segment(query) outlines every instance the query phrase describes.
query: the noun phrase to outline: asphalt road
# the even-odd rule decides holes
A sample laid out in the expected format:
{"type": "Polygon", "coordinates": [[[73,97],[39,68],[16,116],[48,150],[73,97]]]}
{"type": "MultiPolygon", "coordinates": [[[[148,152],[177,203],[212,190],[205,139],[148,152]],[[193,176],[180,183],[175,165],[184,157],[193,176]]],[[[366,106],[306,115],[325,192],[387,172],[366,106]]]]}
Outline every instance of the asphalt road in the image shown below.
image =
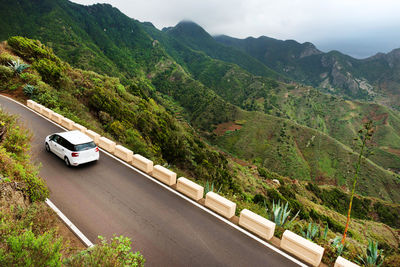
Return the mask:
{"type": "Polygon", "coordinates": [[[99,162],[74,168],[69,168],[64,165],[63,161],[52,154],[46,153],[43,143],[45,136],[63,130],[36,114],[4,97],[0,97],[0,104],[3,109],[12,114],[19,114],[21,122],[33,132],[32,152],[34,160],[42,163],[40,174],[46,181],[50,189],[50,199],[92,242],[96,242],[98,234],[109,238],[115,234],[130,237],[133,241],[133,249],[141,251],[145,258],[147,266],[297,266],[293,262],[203,210],[105,154],[101,153],[99,162]]]}

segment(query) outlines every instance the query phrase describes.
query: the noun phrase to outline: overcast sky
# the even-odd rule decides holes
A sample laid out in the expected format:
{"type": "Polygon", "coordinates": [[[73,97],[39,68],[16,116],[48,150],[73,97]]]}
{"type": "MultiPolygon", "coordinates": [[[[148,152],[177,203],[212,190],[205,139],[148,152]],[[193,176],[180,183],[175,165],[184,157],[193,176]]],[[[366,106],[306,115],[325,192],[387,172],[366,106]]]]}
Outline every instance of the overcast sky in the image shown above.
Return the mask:
{"type": "Polygon", "coordinates": [[[396,0],[261,0],[143,0],[73,0],[73,2],[89,5],[95,3],[109,3],[117,8],[130,17],[138,20],[151,22],[158,28],[173,26],[182,20],[191,20],[199,24],[212,35],[223,34],[239,38],[245,38],[249,36],[257,37],[263,35],[279,39],[293,39],[300,42],[311,41],[322,51],[337,50],[361,59],[379,52],[387,52],[400,47],[400,1],[396,0]]]}

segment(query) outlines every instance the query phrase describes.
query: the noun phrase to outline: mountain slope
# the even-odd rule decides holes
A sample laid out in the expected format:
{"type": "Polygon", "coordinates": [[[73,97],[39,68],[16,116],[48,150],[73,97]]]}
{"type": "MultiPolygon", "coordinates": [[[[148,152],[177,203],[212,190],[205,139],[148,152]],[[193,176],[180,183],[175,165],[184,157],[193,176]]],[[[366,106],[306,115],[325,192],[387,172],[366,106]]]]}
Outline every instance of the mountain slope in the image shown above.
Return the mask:
{"type": "Polygon", "coordinates": [[[212,36],[208,34],[205,30],[194,22],[186,21],[182,21],[175,26],[163,29],[164,32],[181,43],[195,50],[204,52],[212,58],[236,64],[246,70],[255,75],[259,75],[274,78],[278,78],[279,76],[276,72],[270,69],[254,58],[249,56],[241,51],[228,46],[222,45],[215,41],[212,36]]]}
{"type": "Polygon", "coordinates": [[[257,38],[238,39],[227,36],[216,36],[215,40],[221,43],[241,50],[256,58],[279,73],[283,73],[296,80],[313,86],[325,89],[329,93],[342,95],[354,99],[375,100],[392,107],[399,109],[398,101],[400,95],[398,74],[399,74],[400,55],[399,50],[394,50],[387,54],[378,54],[375,56],[361,60],[353,58],[336,51],[332,51],[328,53],[323,53],[310,43],[300,44],[291,40],[287,41],[283,41],[270,38],[264,36],[257,38]]]}

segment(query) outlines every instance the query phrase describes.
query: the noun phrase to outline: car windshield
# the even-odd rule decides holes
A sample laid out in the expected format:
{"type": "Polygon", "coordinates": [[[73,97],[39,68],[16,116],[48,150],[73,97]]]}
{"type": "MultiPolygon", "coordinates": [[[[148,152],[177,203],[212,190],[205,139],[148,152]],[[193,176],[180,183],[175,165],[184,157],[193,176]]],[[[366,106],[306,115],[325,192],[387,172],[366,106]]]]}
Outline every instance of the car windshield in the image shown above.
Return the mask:
{"type": "Polygon", "coordinates": [[[91,149],[96,147],[96,145],[92,140],[92,142],[76,145],[74,147],[76,152],[77,151],[81,151],[91,149]]]}

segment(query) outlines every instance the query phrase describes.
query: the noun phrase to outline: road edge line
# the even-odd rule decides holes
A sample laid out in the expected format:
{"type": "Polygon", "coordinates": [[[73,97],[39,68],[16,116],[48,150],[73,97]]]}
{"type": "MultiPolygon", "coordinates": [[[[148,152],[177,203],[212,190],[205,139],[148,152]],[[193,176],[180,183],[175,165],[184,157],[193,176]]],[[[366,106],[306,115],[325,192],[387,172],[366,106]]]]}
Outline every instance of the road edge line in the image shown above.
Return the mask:
{"type": "Polygon", "coordinates": [[[61,212],[50,199],[46,198],[45,202],[57,215],[72,232],[83,242],[85,246],[89,248],[94,246],[94,245],[78,228],[61,212]]]}
{"type": "MultiPolygon", "coordinates": [[[[309,266],[299,260],[288,254],[282,250],[272,245],[251,233],[212,211],[196,202],[184,195],[147,174],[136,168],[99,147],[102,152],[142,175],[182,198],[199,208],[213,216],[229,225],[239,231],[270,249],[290,260],[300,266],[306,267],[309,266]]],[[[5,95],[0,95],[16,103],[33,112],[57,126],[62,129],[67,131],[67,129],[51,120],[23,104],[5,95]]],[[[53,204],[56,209],[74,226],[79,233],[84,237],[93,245],[90,240],[85,237],[83,233],[81,233],[77,227],[72,224],[69,220],[62,212],[58,210],[56,206],[53,204]]],[[[51,202],[49,199],[45,199],[48,200],[51,202]]]]}

